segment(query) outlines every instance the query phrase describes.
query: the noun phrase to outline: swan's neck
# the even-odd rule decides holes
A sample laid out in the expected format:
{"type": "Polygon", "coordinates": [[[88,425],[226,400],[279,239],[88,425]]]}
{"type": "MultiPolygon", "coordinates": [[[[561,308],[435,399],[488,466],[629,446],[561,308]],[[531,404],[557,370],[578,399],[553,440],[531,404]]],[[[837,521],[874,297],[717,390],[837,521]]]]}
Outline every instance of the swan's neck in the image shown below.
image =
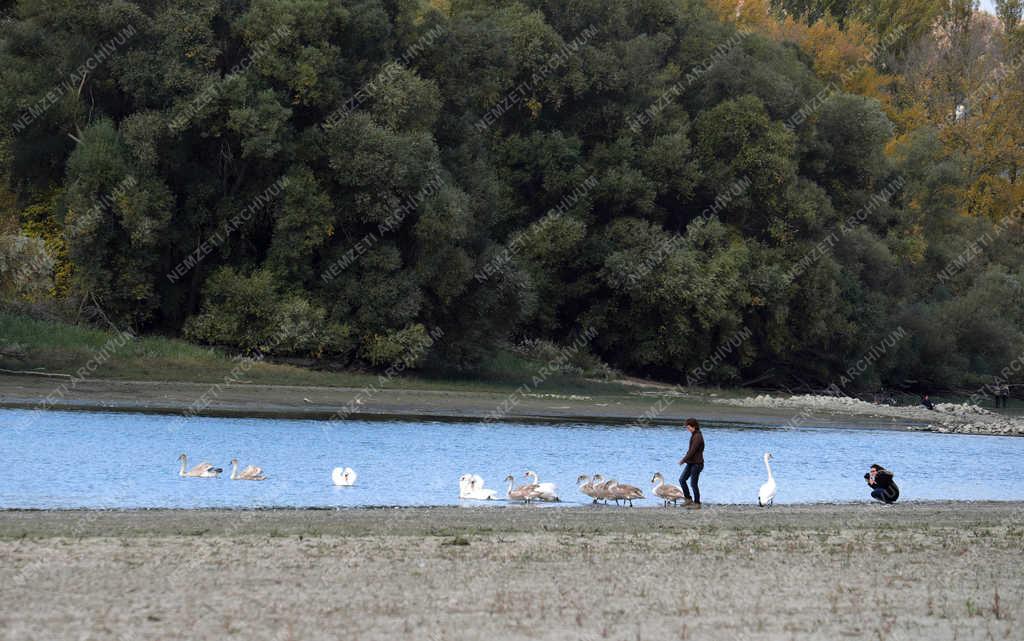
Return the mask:
{"type": "Polygon", "coordinates": [[[230,480],[236,480],[237,478],[237,470],[238,464],[234,462],[232,462],[232,471],[230,476],[230,480]]]}
{"type": "Polygon", "coordinates": [[[187,462],[187,459],[183,458],[180,461],[180,467],[179,476],[180,476],[184,477],[185,475],[186,466],[187,462]]]}
{"type": "Polygon", "coordinates": [[[764,460],[769,480],[773,480],[773,476],[769,461],[766,457],[764,460]]]}
{"type": "Polygon", "coordinates": [[[537,475],[535,474],[528,474],[530,475],[526,475],[530,478],[532,484],[539,485],[539,479],[537,475]]]}
{"type": "Polygon", "coordinates": [[[664,479],[662,478],[657,478],[655,482],[654,489],[655,491],[661,487],[664,483],[664,479]]]}

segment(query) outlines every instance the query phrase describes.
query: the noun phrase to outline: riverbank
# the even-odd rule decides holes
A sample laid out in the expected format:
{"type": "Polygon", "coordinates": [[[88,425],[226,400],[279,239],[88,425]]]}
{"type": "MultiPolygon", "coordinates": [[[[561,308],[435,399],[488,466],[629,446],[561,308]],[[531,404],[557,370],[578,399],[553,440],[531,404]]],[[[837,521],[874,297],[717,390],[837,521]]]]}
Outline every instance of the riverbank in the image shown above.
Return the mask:
{"type": "Polygon", "coordinates": [[[881,417],[907,422],[912,430],[946,433],[1010,436],[1024,436],[1024,417],[1018,413],[1014,414],[994,412],[970,402],[962,403],[936,403],[934,409],[928,409],[920,405],[906,406],[894,406],[872,403],[855,398],[817,395],[794,395],[786,397],[763,394],[755,397],[741,398],[715,399],[715,403],[734,407],[786,409],[794,413],[793,426],[800,426],[805,416],[816,416],[825,411],[834,415],[881,417]]]}
{"type": "Polygon", "coordinates": [[[608,382],[561,374],[545,375],[541,383],[533,383],[545,365],[506,355],[497,371],[482,377],[453,380],[404,375],[391,377],[356,371],[326,372],[277,363],[236,361],[222,352],[170,338],[141,337],[128,340],[100,330],[0,313],[0,407],[128,412],[262,418],[479,421],[636,423],[643,424],[677,424],[688,415],[718,422],[796,427],[878,428],[975,434],[1024,435],[1024,418],[966,405],[940,404],[938,413],[914,407],[892,407],[846,398],[812,396],[748,395],[744,389],[678,388],[672,385],[622,377],[608,382]]]}
{"type": "MultiPolygon", "coordinates": [[[[59,380],[30,376],[0,375],[0,408],[107,411],[216,416],[331,420],[342,417],[354,419],[424,419],[482,421],[497,417],[503,420],[525,421],[634,423],[640,419],[649,424],[678,423],[687,416],[697,416],[705,420],[763,425],[788,425],[794,420],[794,410],[782,407],[742,407],[718,403],[710,392],[682,395],[669,389],[640,385],[591,394],[562,393],[557,389],[540,388],[534,393],[393,388],[384,385],[369,394],[367,388],[253,384],[244,382],[219,386],[201,383],[88,379],[71,386],[59,380]]],[[[801,425],[846,428],[919,429],[927,423],[918,420],[836,413],[827,408],[804,415],[801,425]]]]}
{"type": "Polygon", "coordinates": [[[62,512],[0,511],[0,584],[8,588],[0,605],[0,639],[136,638],[355,639],[836,639],[1018,639],[1024,629],[1024,572],[1020,564],[1024,503],[910,503],[889,507],[873,504],[781,506],[768,510],[737,506],[708,506],[705,510],[585,508],[549,510],[527,507],[330,510],[62,512]]]}
{"type": "MultiPolygon", "coordinates": [[[[309,359],[293,359],[287,364],[260,357],[245,359],[216,348],[197,345],[180,339],[158,336],[138,336],[129,332],[111,332],[96,328],[35,319],[0,311],[0,377],[18,373],[48,380],[56,387],[73,379],[191,383],[222,384],[229,379],[240,385],[252,384],[294,386],[358,388],[379,384],[377,372],[351,369],[330,370],[312,369],[315,362],[309,359]]],[[[509,392],[534,375],[545,364],[531,361],[503,352],[501,358],[483,369],[478,376],[459,378],[430,376],[409,372],[390,378],[388,385],[392,388],[446,391],[476,391],[509,392]]],[[[548,384],[570,393],[604,392],[617,389],[619,385],[562,374],[552,374],[547,379],[548,384]]]]}

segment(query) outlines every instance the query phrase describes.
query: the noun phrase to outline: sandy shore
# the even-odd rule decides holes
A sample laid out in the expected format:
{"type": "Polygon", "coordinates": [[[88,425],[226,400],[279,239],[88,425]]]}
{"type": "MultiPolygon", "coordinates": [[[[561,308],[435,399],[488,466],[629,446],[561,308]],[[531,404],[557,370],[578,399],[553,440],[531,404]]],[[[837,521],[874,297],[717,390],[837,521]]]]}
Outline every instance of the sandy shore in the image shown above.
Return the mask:
{"type": "Polygon", "coordinates": [[[1024,635],[1024,503],[924,504],[781,507],[770,509],[710,506],[704,510],[601,508],[541,509],[528,507],[270,511],[0,512],[0,639],[385,639],[735,639],[1021,639],[1024,635]]]}
{"type": "MultiPolygon", "coordinates": [[[[366,398],[349,419],[431,419],[481,421],[503,406],[505,421],[571,421],[629,423],[644,415],[657,415],[648,422],[677,424],[688,415],[707,420],[765,425],[786,425],[798,417],[802,426],[902,429],[919,429],[927,423],[910,418],[837,413],[830,408],[798,411],[787,407],[728,406],[717,402],[710,396],[680,397],[655,388],[598,396],[562,395],[555,390],[527,397],[491,392],[418,390],[385,388],[367,398],[361,389],[238,384],[219,389],[215,398],[198,413],[202,415],[331,420],[356,397],[366,398]]],[[[212,389],[209,384],[104,380],[88,380],[55,395],[63,381],[39,377],[0,375],[0,407],[114,411],[181,414],[212,389]]]]}

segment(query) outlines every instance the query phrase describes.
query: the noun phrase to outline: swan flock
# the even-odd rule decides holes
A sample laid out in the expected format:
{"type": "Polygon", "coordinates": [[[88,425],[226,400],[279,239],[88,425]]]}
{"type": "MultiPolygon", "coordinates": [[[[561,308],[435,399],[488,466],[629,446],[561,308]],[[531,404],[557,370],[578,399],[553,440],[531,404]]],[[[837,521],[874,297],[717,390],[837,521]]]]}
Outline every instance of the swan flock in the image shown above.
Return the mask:
{"type": "MultiPolygon", "coordinates": [[[[633,505],[633,501],[645,498],[642,490],[636,486],[620,482],[616,479],[605,479],[602,474],[577,476],[576,485],[582,494],[592,499],[592,504],[613,502],[617,505],[633,505]]],[[[549,482],[541,482],[536,471],[527,470],[522,477],[528,482],[515,486],[515,475],[509,474],[505,479],[507,486],[504,498],[509,501],[527,503],[560,501],[556,484],[549,482]]],[[[498,491],[486,488],[484,478],[478,474],[464,473],[458,479],[459,489],[458,498],[464,500],[489,501],[499,500],[498,491]]],[[[662,472],[656,472],[651,479],[653,495],[662,501],[663,506],[678,505],[679,501],[690,501],[680,487],[666,483],[662,472]]],[[[188,456],[184,453],[177,458],[180,464],[179,476],[185,478],[219,478],[224,470],[204,461],[188,469],[188,456]]],[[[772,507],[777,491],[777,484],[770,465],[772,454],[765,451],[763,460],[767,473],[767,481],[759,487],[757,502],[760,507],[772,507]]],[[[267,479],[260,467],[249,465],[240,471],[238,459],[232,458],[230,480],[263,481],[267,479]]],[[[331,473],[332,485],[346,487],[355,485],[358,475],[352,467],[334,467],[331,473]]]]}

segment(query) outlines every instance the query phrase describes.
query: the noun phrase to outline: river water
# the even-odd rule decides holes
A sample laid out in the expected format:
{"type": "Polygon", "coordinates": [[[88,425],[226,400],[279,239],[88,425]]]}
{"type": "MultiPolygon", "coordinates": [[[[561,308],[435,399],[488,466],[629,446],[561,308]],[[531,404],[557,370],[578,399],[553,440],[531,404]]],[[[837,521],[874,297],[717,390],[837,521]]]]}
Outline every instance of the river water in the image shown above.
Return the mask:
{"type": "MultiPolygon", "coordinates": [[[[467,472],[479,474],[504,497],[506,474],[515,473],[519,485],[527,468],[538,472],[541,481],[555,481],[565,505],[589,502],[574,486],[576,476],[598,472],[641,487],[649,497],[651,475],[659,470],[673,483],[679,476],[678,462],[690,435],[681,427],[630,427],[590,424],[556,424],[324,421],[210,418],[116,413],[0,410],[0,508],[143,508],[371,506],[471,504],[458,499],[458,476],[467,472]],[[179,478],[177,457],[185,452],[191,465],[206,460],[226,470],[219,479],[179,478]],[[230,459],[237,457],[241,463],[261,466],[269,478],[263,482],[229,481],[230,459]],[[333,487],[330,474],[334,466],[351,466],[359,475],[355,487],[333,487]]],[[[879,463],[893,470],[904,500],[1024,500],[1024,438],[975,436],[815,427],[789,429],[708,422],[703,426],[708,449],[701,487],[705,503],[753,503],[766,474],[761,455],[770,450],[779,489],[776,503],[841,502],[868,500],[863,474],[871,463],[879,463]]],[[[650,497],[637,505],[657,505],[650,497]]]]}

